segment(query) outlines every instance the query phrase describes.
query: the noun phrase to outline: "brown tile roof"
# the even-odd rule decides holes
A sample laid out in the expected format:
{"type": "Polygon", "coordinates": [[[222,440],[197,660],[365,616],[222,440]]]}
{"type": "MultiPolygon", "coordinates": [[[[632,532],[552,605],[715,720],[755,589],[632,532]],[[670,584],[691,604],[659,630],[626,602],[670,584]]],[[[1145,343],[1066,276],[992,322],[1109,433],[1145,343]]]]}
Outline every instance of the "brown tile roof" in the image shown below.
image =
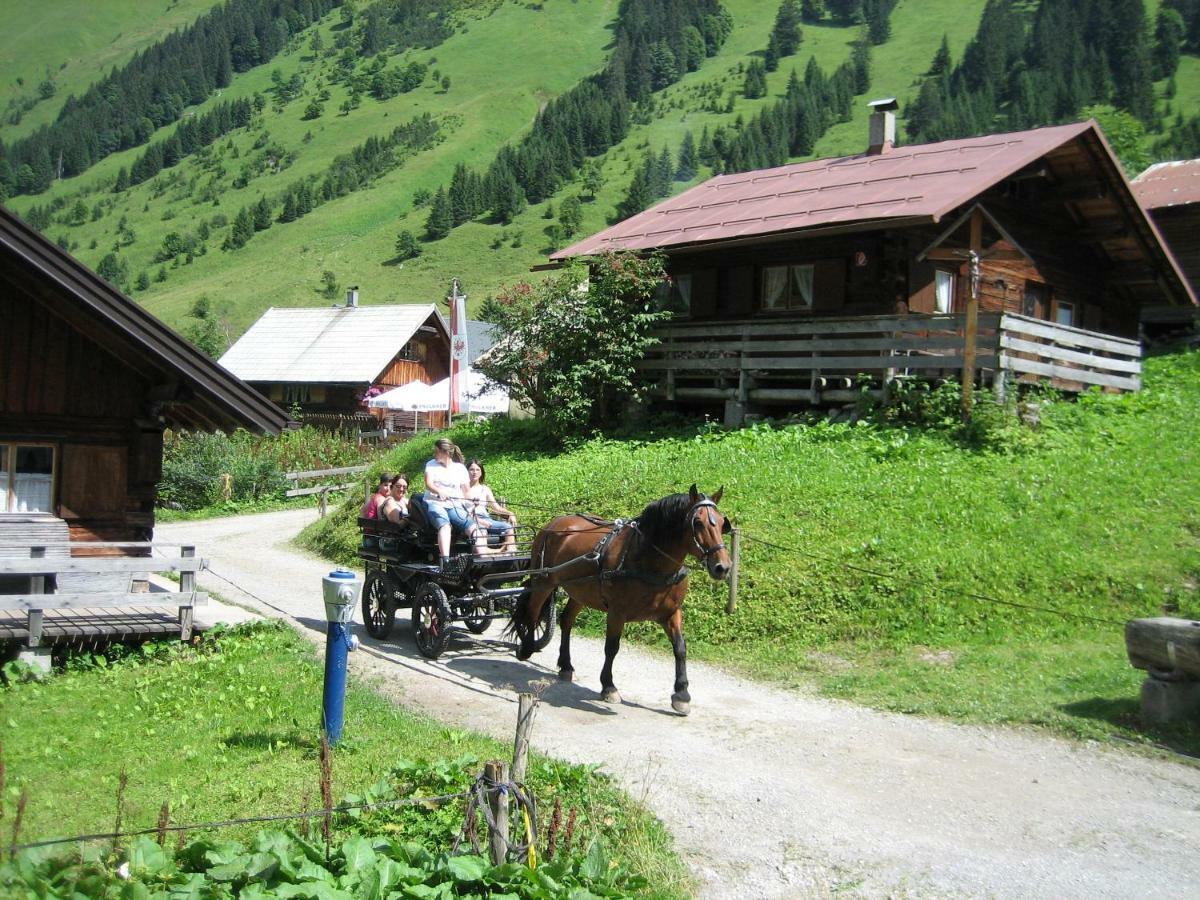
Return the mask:
{"type": "Polygon", "coordinates": [[[1092,122],[895,148],[880,155],[860,155],[793,164],[776,168],[713,177],[705,182],[552,255],[553,260],[590,255],[610,249],[643,250],[701,244],[836,225],[867,224],[894,219],[923,219],[934,222],[997,182],[1066,143],[1095,128],[1092,122]]]}
{"type": "Polygon", "coordinates": [[[1135,196],[1146,210],[1200,203],[1200,159],[1159,163],[1152,166],[1140,174],[1132,183],[1135,196]]]}

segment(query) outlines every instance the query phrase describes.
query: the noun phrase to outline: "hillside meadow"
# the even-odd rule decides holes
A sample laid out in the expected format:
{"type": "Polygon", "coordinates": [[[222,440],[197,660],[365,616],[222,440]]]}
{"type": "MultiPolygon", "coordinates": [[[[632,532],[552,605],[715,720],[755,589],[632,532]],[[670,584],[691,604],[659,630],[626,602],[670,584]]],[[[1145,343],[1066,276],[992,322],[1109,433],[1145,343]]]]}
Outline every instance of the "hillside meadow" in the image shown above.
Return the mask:
{"type": "MultiPolygon", "coordinates": [[[[608,0],[551,0],[545,3],[458,1],[453,34],[438,46],[386,54],[388,66],[425,63],[431,71],[419,88],[381,101],[366,95],[358,107],[342,112],[349,89],[335,77],[340,10],[298,34],[276,59],[236,76],[231,85],[188,112],[201,116],[215,105],[260,94],[269,101],[250,127],[236,130],[211,148],[124,192],[111,191],[119,170],[130,167],[143,148],[113,154],[80,176],[55,183],[47,193],[8,201],[19,214],[49,202],[82,200],[90,215],[79,224],[60,212],[47,232],[93,268],[119,244],[131,287],[144,272],[150,284],[133,296],[173,327],[187,326],[194,303],[208,296],[234,338],[270,306],[327,305],[322,276],[331,271],[340,288],[358,284],[365,303],[437,301],[457,276],[466,288],[472,310],[502,286],[524,277],[561,243],[548,233],[565,198],[583,195],[580,237],[608,226],[646,152],[678,151],[685,135],[747,120],[782,96],[789,74],[815,60],[828,74],[849,57],[860,26],[804,25],[801,49],[767,76],[767,96],[750,100],[741,95],[744,66],[762,56],[778,0],[725,0],[734,24],[726,42],[698,68],[653,95],[653,103],[638,112],[626,138],[598,158],[603,183],[592,200],[576,180],[545,201],[529,206],[507,225],[483,219],[458,227],[445,239],[423,242],[419,258],[397,260],[394,247],[400,230],[422,235],[429,210],[415,198],[448,183],[457,163],[482,172],[500,147],[526,135],[539,109],[603,67],[619,5],[608,0]],[[204,253],[181,263],[155,261],[167,235],[197,231],[201,222],[232,221],[239,210],[263,197],[276,198],[297,179],[323,171],[333,158],[425,112],[438,119],[442,139],[376,180],[292,223],[276,223],[235,252],[219,249],[228,227],[214,224],[204,253]],[[304,85],[296,98],[278,102],[271,91],[275,72],[283,81],[299,75],[304,85]],[[327,94],[320,116],[305,119],[310,103],[327,94]],[[450,79],[444,90],[433,74],[450,79]],[[311,49],[319,34],[322,51],[311,49]]],[[[45,71],[63,65],[55,96],[34,106],[17,126],[0,126],[0,137],[11,142],[57,109],[66,95],[147,45],[147,40],[199,15],[210,3],[180,0],[149,11],[123,0],[111,5],[110,19],[91,28],[94,4],[63,0],[48,14],[21,3],[21,28],[0,33],[0,101],[29,94],[45,71]],[[29,51],[31,29],[37,29],[36,51],[29,51]],[[73,20],[90,26],[72,31],[73,20]]],[[[871,51],[870,87],[854,100],[851,121],[834,124],[815,145],[814,158],[860,152],[866,140],[867,98],[896,95],[904,110],[915,96],[944,33],[956,61],[977,29],[984,0],[900,0],[891,16],[891,38],[871,51]]],[[[1174,110],[1190,110],[1200,92],[1200,61],[1186,54],[1176,75],[1177,97],[1160,101],[1174,110]]],[[[702,166],[693,179],[672,184],[677,193],[712,174],[702,166]]],[[[151,138],[162,141],[178,126],[168,125],[151,138]]]]}
{"type": "MultiPolygon", "coordinates": [[[[1123,397],[1090,392],[1073,401],[1035,395],[1037,427],[1027,426],[993,404],[983,403],[970,431],[956,425],[956,397],[948,390],[925,399],[919,425],[878,416],[853,425],[760,423],[737,431],[685,423],[648,424],[629,434],[601,436],[564,449],[548,444],[531,422],[458,426],[451,434],[467,455],[485,459],[490,484],[528,523],[541,524],[557,513],[580,510],[612,518],[634,516],[647,502],[695,483],[706,492],[725,486],[721,506],[742,531],[740,597],[735,615],[725,615],[726,587],[694,575],[684,623],[692,655],[785,684],[898,711],[942,715],[967,721],[1043,725],[1075,736],[1161,741],[1200,751],[1200,730],[1143,731],[1137,718],[1140,675],[1125,660],[1122,628],[1126,619],[1163,613],[1200,618],[1200,480],[1195,476],[1200,442],[1200,352],[1147,359],[1145,390],[1123,397]]],[[[304,546],[345,563],[355,563],[357,500],[302,534],[304,546]]],[[[381,467],[418,475],[431,450],[427,439],[395,448],[381,467]]],[[[667,652],[658,627],[631,628],[636,637],[667,652]]],[[[598,635],[602,622],[592,614],[584,626],[598,635]]]]}

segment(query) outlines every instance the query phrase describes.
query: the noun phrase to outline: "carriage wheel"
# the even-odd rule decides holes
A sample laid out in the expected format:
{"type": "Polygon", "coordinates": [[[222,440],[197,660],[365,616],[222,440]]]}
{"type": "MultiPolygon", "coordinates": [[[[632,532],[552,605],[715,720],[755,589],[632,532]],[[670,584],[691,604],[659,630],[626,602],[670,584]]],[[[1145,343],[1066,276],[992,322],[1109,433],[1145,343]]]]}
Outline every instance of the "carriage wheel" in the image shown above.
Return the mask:
{"type": "Polygon", "coordinates": [[[490,623],[488,603],[481,602],[471,607],[471,611],[463,617],[463,622],[468,630],[472,633],[478,635],[484,633],[487,629],[490,623]]]}
{"type": "Polygon", "coordinates": [[[367,573],[366,580],[362,594],[362,611],[364,624],[369,635],[377,640],[384,640],[390,636],[394,623],[396,606],[393,600],[386,576],[377,570],[373,570],[367,573]]]}
{"type": "Polygon", "coordinates": [[[535,651],[539,651],[547,646],[553,638],[556,615],[558,592],[556,591],[546,602],[534,627],[533,636],[533,647],[535,651]]]}
{"type": "Polygon", "coordinates": [[[446,647],[452,615],[445,593],[437,583],[429,582],[422,586],[415,599],[412,609],[413,632],[418,651],[424,656],[431,659],[437,658],[446,647]]]}

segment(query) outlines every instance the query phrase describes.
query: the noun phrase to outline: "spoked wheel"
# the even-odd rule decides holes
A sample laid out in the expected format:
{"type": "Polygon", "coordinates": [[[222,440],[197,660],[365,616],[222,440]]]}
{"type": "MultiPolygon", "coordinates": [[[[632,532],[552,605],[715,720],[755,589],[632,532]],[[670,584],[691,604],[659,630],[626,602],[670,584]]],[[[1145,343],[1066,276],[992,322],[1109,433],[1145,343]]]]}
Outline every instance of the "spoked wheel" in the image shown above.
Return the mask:
{"type": "Polygon", "coordinates": [[[396,605],[393,600],[388,580],[385,575],[377,570],[373,570],[367,573],[366,580],[362,594],[362,611],[364,624],[369,635],[379,641],[389,638],[394,625],[396,605]]]}
{"type": "Polygon", "coordinates": [[[556,616],[556,610],[558,595],[557,590],[546,602],[534,627],[533,638],[533,647],[535,651],[539,651],[547,646],[553,638],[556,616]]]}
{"type": "Polygon", "coordinates": [[[463,622],[470,632],[477,635],[484,633],[487,629],[490,623],[490,611],[487,602],[481,602],[472,607],[470,611],[463,618],[463,622]]]}
{"type": "Polygon", "coordinates": [[[440,655],[447,645],[452,615],[446,595],[440,586],[432,582],[427,582],[418,592],[412,607],[413,632],[418,651],[427,658],[434,659],[440,655]]]}

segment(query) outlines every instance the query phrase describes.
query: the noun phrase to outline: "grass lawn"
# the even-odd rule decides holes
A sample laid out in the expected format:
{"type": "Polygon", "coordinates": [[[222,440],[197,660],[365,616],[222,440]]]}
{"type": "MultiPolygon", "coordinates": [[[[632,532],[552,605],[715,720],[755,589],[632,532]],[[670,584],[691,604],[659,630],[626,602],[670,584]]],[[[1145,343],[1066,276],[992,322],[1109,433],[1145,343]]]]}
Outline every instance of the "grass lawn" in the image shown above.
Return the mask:
{"type": "MultiPolygon", "coordinates": [[[[722,506],[744,533],[739,605],[735,616],[724,615],[725,587],[695,576],[686,609],[686,629],[692,654],[786,683],[816,684],[825,692],[885,708],[949,716],[967,721],[1035,724],[1073,735],[1159,742],[1200,753],[1200,729],[1143,730],[1137,716],[1140,673],[1128,666],[1123,647],[1123,622],[1171,609],[1183,617],[1200,618],[1200,480],[1194,476],[1200,463],[1200,352],[1146,360],[1144,391],[1122,397],[1090,393],[1073,402],[1041,397],[1040,426],[1034,430],[983,401],[971,436],[955,427],[957,400],[949,389],[927,401],[925,426],[875,421],[850,425],[765,423],[738,430],[664,424],[584,442],[564,451],[540,441],[531,423],[461,428],[453,435],[468,455],[485,459],[492,488],[530,523],[543,523],[551,513],[582,510],[610,517],[634,515],[649,501],[697,482],[704,491],[726,486],[722,506]]],[[[305,531],[307,548],[352,563],[358,535],[348,506],[305,531]]],[[[429,454],[428,441],[398,448],[384,463],[389,470],[417,472],[429,454]]],[[[634,635],[662,648],[657,628],[632,628],[634,635]]],[[[592,615],[584,626],[598,634],[600,618],[592,615]]]]}
{"type": "MultiPolygon", "coordinates": [[[[30,795],[19,834],[22,842],[113,829],[121,770],[128,773],[122,824],[126,830],[154,827],[162,804],[168,801],[174,823],[201,822],[320,808],[318,741],[322,671],[308,643],[284,625],[264,624],[209,639],[196,650],[160,644],[150,659],[135,651],[131,659],[103,666],[75,667],[44,682],[0,686],[0,730],[7,781],[4,797],[6,842],[18,795],[25,788],[30,795]]],[[[334,802],[350,794],[361,796],[405,762],[428,761],[440,779],[426,795],[461,791],[486,759],[510,757],[512,745],[446,727],[395,706],[362,685],[350,684],[346,702],[346,727],[333,762],[334,802]]],[[[578,812],[580,828],[575,845],[582,850],[594,838],[605,842],[617,864],[650,880],[648,895],[670,897],[687,894],[688,879],[661,825],[589,769],[538,757],[531,762],[529,781],[538,800],[549,807],[557,796],[578,812]]],[[[411,806],[405,815],[383,819],[380,829],[402,840],[448,841],[462,823],[462,807],[437,810],[411,806]]],[[[241,826],[210,835],[214,840],[249,839],[259,826],[241,826]]]]}

